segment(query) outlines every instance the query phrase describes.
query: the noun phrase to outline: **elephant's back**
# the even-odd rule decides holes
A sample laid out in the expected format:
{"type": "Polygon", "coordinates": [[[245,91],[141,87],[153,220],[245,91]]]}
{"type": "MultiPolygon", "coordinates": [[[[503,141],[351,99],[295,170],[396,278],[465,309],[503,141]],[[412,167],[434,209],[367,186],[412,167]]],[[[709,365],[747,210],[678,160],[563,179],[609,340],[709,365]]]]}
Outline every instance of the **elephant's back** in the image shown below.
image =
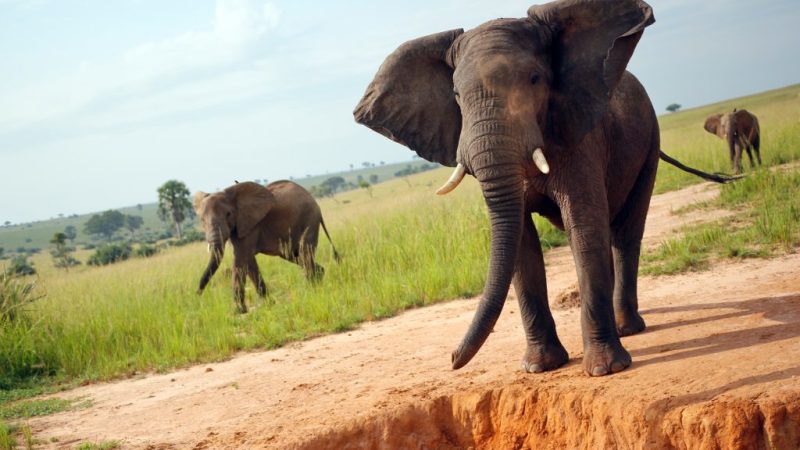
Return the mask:
{"type": "Polygon", "coordinates": [[[316,205],[316,202],[307,190],[295,182],[288,180],[278,180],[267,185],[266,187],[279,199],[284,198],[288,200],[291,200],[296,203],[308,203],[316,205]]]}
{"type": "MultiPolygon", "coordinates": [[[[304,227],[318,221],[321,215],[320,209],[316,201],[307,190],[295,182],[288,180],[280,180],[269,184],[267,187],[275,197],[277,204],[273,211],[282,220],[290,224],[290,228],[304,227]]],[[[267,219],[275,220],[275,217],[267,219]]]]}

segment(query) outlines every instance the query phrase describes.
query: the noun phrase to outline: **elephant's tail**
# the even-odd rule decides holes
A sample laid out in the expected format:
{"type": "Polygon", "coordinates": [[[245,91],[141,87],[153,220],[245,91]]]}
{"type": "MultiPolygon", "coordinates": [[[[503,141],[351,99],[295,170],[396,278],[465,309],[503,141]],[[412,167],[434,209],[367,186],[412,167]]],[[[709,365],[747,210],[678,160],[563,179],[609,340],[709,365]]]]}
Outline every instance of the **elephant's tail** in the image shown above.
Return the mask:
{"type": "Polygon", "coordinates": [[[333,253],[334,260],[338,263],[341,261],[341,256],[337,251],[335,247],[325,224],[324,219],[320,218],[320,222],[322,226],[324,232],[331,245],[333,253]]]}
{"type": "Polygon", "coordinates": [[[679,161],[671,157],[662,151],[660,151],[660,158],[666,162],[688,173],[690,173],[708,181],[724,184],[735,181],[743,177],[743,175],[738,175],[734,176],[718,173],[710,174],[685,165],[679,161]]]}

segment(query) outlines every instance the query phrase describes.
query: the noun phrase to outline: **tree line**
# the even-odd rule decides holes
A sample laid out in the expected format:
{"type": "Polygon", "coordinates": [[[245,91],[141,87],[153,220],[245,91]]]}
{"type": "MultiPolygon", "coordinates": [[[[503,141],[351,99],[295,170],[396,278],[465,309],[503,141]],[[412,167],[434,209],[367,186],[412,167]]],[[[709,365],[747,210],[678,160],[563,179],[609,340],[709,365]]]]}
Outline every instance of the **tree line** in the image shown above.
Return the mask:
{"type": "MultiPolygon", "coordinates": [[[[189,188],[183,183],[177,180],[169,180],[157,189],[158,199],[158,215],[161,220],[174,228],[177,239],[169,241],[173,235],[169,231],[155,235],[136,235],[144,223],[144,218],[138,215],[126,214],[116,210],[110,210],[93,215],[84,223],[82,231],[100,244],[85,243],[85,248],[95,250],[85,263],[92,265],[104,265],[127,259],[132,256],[145,257],[151,256],[158,251],[157,242],[167,240],[163,245],[181,245],[203,239],[203,234],[195,230],[185,232],[183,228],[186,221],[194,217],[194,212],[191,205],[189,188]],[[119,235],[120,230],[128,230],[128,237],[119,235]],[[138,248],[133,249],[133,244],[138,244],[138,248]]],[[[50,240],[50,253],[55,267],[67,270],[82,263],[73,256],[76,249],[74,245],[78,234],[77,228],[73,225],[67,225],[63,231],[56,232],[50,240]]],[[[37,270],[28,259],[29,254],[39,252],[19,247],[3,272],[16,276],[34,275],[37,270]]],[[[6,259],[6,250],[0,246],[0,259],[6,259]]]]}

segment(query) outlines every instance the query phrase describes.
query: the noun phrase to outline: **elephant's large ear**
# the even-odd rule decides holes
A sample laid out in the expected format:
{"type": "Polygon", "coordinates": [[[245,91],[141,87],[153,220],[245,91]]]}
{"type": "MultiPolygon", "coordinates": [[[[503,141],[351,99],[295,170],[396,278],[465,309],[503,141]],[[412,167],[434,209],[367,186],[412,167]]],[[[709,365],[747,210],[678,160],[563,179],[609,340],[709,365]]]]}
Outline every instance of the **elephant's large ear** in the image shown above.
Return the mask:
{"type": "Polygon", "coordinates": [[[202,202],[205,198],[209,196],[210,195],[206,193],[201,191],[197,191],[199,192],[196,192],[193,198],[192,205],[196,215],[199,215],[201,211],[200,211],[202,203],[202,202]]]}
{"type": "Polygon", "coordinates": [[[354,111],[356,121],[399,143],[408,147],[427,160],[449,166],[456,166],[456,154],[461,127],[461,114],[453,92],[453,70],[446,62],[446,54],[457,37],[463,33],[462,28],[419,38],[405,43],[387,57],[354,111]]]}
{"type": "Polygon", "coordinates": [[[707,117],[704,126],[705,130],[712,134],[716,134],[720,126],[722,114],[714,114],[707,117]]]}
{"type": "Polygon", "coordinates": [[[231,197],[232,202],[236,209],[236,232],[239,237],[244,237],[251,233],[256,225],[265,217],[275,204],[275,199],[272,193],[266,188],[254,182],[243,182],[233,185],[225,190],[226,194],[231,197]]]}
{"type": "Polygon", "coordinates": [[[601,117],[608,109],[610,99],[621,78],[645,27],[655,22],[651,7],[641,0],[560,0],[542,5],[531,6],[528,11],[529,18],[536,24],[543,25],[551,31],[553,70],[554,76],[550,107],[550,127],[555,136],[565,143],[572,144],[580,142],[586,134],[594,128],[601,117]]]}

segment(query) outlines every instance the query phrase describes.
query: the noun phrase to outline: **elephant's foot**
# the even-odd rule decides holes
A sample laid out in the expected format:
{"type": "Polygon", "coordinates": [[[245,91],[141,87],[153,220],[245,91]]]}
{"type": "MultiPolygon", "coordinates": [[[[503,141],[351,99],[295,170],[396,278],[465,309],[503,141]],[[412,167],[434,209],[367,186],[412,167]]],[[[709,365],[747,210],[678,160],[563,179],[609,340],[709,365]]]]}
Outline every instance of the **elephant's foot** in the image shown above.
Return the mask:
{"type": "Polygon", "coordinates": [[[646,327],[645,321],[638,312],[631,312],[616,317],[616,326],[620,336],[630,336],[644,331],[646,327]]]}
{"type": "Polygon", "coordinates": [[[529,344],[522,362],[522,369],[529,373],[539,373],[556,369],[566,364],[569,360],[569,355],[557,338],[555,342],[543,344],[529,344]]]}
{"type": "Polygon", "coordinates": [[[630,355],[621,344],[617,338],[613,342],[599,343],[591,343],[585,346],[583,363],[584,371],[591,376],[602,376],[622,371],[631,365],[632,360],[630,355]]]}

